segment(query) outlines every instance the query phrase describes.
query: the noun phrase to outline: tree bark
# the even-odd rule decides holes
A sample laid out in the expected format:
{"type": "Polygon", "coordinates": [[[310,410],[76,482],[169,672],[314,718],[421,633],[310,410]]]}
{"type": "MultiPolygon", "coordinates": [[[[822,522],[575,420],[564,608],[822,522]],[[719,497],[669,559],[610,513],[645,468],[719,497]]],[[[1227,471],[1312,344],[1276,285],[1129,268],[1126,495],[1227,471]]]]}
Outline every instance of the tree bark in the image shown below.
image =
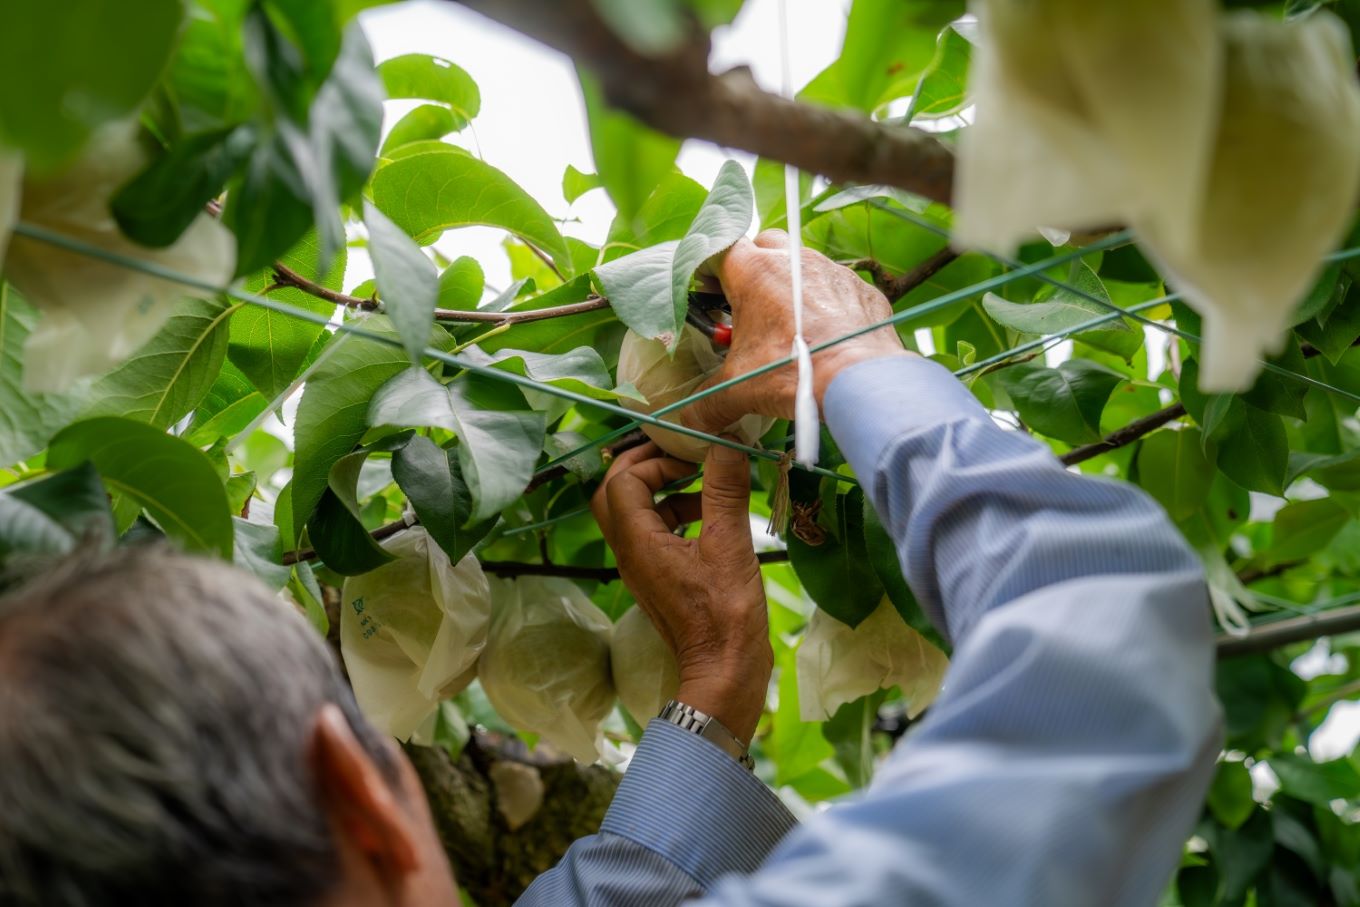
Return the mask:
{"type": "Polygon", "coordinates": [[[458,881],[479,907],[511,905],[537,876],[556,864],[573,841],[597,831],[620,780],[616,772],[599,765],[585,766],[541,748],[531,753],[519,740],[477,731],[456,760],[444,748],[409,746],[405,748],[423,782],[439,833],[458,881]],[[534,788],[540,801],[533,809],[534,788]]]}

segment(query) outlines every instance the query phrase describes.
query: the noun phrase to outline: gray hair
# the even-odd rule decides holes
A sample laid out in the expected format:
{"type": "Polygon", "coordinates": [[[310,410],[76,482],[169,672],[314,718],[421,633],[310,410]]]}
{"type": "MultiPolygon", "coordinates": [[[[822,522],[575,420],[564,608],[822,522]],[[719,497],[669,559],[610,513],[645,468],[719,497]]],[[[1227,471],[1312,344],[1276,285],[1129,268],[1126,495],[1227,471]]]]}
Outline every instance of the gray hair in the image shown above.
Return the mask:
{"type": "Polygon", "coordinates": [[[0,905],[57,907],[254,905],[258,907],[294,907],[317,902],[337,876],[338,855],[307,756],[314,717],[325,702],[343,708],[359,739],[391,778],[390,749],[362,719],[330,649],[296,611],[252,577],[227,565],[153,547],[120,549],[108,555],[78,555],[0,598],[0,905]]]}

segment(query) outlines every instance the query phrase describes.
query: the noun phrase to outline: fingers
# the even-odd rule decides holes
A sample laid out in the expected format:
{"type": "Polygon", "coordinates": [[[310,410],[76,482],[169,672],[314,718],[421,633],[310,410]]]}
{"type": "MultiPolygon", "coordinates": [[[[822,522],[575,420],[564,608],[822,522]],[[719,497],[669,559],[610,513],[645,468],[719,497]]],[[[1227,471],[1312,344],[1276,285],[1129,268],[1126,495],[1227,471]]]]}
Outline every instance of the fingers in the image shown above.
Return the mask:
{"type": "Polygon", "coordinates": [[[592,496],[590,504],[592,512],[607,541],[612,537],[612,517],[610,513],[606,489],[611,480],[641,460],[662,456],[662,450],[653,442],[649,441],[620,453],[615,457],[600,485],[592,496]]]}
{"type": "MultiPolygon", "coordinates": [[[[721,432],[750,412],[749,402],[739,396],[742,385],[738,385],[732,389],[738,393],[722,392],[702,398],[678,412],[678,420],[685,426],[710,433],[721,432]]],[[[695,394],[730,378],[726,368],[704,382],[695,390],[695,394]]]]}
{"type": "Polygon", "coordinates": [[[741,452],[714,443],[709,451],[706,463],[702,490],[703,528],[700,538],[707,543],[714,543],[723,548],[735,551],[748,552],[753,549],[749,514],[750,492],[750,473],[748,456],[741,452]]]}
{"type": "Polygon", "coordinates": [[[605,486],[608,513],[615,547],[627,547],[629,543],[652,532],[670,533],[674,526],[667,526],[654,501],[655,495],[668,484],[693,475],[694,468],[692,464],[668,458],[658,457],[637,462],[611,478],[605,486]]]}
{"type": "Polygon", "coordinates": [[[762,232],[755,238],[753,245],[765,249],[787,250],[789,243],[789,237],[786,231],[779,229],[770,229],[762,232]]]}
{"type": "Polygon", "coordinates": [[[679,527],[700,521],[702,516],[702,499],[700,493],[679,493],[668,497],[656,504],[656,510],[668,528],[673,531],[679,527]]]}

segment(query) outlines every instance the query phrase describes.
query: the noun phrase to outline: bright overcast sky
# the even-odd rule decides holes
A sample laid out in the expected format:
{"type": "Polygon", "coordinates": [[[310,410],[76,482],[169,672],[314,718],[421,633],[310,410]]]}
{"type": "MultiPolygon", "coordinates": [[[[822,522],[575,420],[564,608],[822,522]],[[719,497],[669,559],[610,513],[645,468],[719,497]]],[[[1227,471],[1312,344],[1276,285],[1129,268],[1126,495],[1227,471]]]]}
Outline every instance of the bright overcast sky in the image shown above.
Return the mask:
{"type": "MultiPolygon", "coordinates": [[[[606,233],[614,211],[603,191],[590,192],[569,207],[561,194],[561,177],[568,163],[586,172],[594,172],[583,104],[572,62],[565,56],[450,2],[422,0],[368,10],[361,19],[378,61],[413,52],[443,56],[468,71],[482,90],[482,109],[469,130],[452,137],[513,178],[556,218],[580,220],[564,224],[564,231],[599,245],[606,233]]],[[[749,65],[762,87],[780,91],[782,75],[777,0],[749,0],[733,26],[715,32],[712,66],[719,70],[738,65],[749,65]]],[[[790,66],[795,85],[801,87],[836,57],[843,37],[849,0],[790,0],[790,66]]],[[[505,234],[488,228],[468,228],[450,232],[438,247],[447,255],[471,254],[483,264],[490,285],[501,288],[509,282],[509,264],[500,246],[505,234]]],[[[750,167],[752,156],[693,141],[685,144],[678,163],[684,173],[709,186],[724,160],[732,156],[750,167]]],[[[419,102],[388,102],[388,126],[419,102]]],[[[357,266],[347,280],[353,286],[366,276],[357,266]]]]}
{"type": "MultiPolygon", "coordinates": [[[[448,139],[468,147],[515,180],[553,216],[564,220],[563,231],[599,245],[603,241],[614,212],[604,192],[594,190],[569,207],[561,194],[561,177],[568,163],[585,172],[594,172],[583,103],[572,64],[567,57],[452,3],[441,0],[418,0],[365,11],[361,20],[378,62],[407,53],[423,53],[445,57],[468,71],[481,88],[482,108],[470,129],[448,139]]],[[[782,71],[777,0],[748,0],[734,25],[715,31],[711,67],[717,71],[742,64],[751,68],[757,81],[768,90],[781,91],[782,71]]],[[[795,87],[801,87],[838,56],[850,0],[790,0],[790,68],[795,87]]],[[[502,288],[510,282],[508,260],[502,248],[503,231],[476,227],[451,231],[437,246],[447,256],[471,255],[482,263],[490,287],[502,288]]],[[[1349,752],[1360,735],[1360,703],[1340,703],[1311,744],[1316,758],[1334,758],[1349,752]]],[[[692,140],[684,145],[678,163],[684,173],[709,186],[726,158],[735,158],[751,170],[753,157],[692,140]]],[[[363,256],[353,256],[346,283],[352,287],[372,274],[363,256]]],[[[388,127],[419,102],[388,102],[388,127]]],[[[1326,669],[1316,657],[1305,660],[1304,674],[1326,669]]]]}

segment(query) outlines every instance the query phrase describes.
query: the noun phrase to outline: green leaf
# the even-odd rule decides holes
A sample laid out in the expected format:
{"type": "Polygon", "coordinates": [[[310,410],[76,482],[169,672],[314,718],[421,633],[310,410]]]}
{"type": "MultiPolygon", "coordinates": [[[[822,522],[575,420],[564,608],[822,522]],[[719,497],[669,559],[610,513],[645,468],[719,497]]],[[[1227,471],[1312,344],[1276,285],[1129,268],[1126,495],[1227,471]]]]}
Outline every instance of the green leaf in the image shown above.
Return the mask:
{"type": "Polygon", "coordinates": [[[377,67],[389,99],[418,99],[439,102],[454,116],[453,127],[442,134],[460,130],[479,113],[481,102],[478,86],[467,72],[447,59],[421,54],[406,54],[385,61],[377,67]]]}
{"type": "Polygon", "coordinates": [[[521,409],[524,397],[518,391],[466,374],[443,387],[426,372],[412,367],[390,381],[374,396],[368,419],[372,425],[445,427],[459,437],[457,452],[460,469],[475,502],[469,524],[479,523],[496,515],[524,492],[543,447],[546,425],[542,414],[521,409]]]}
{"type": "Polygon", "coordinates": [[[666,174],[629,223],[620,216],[615,219],[608,236],[605,261],[620,257],[624,249],[630,247],[645,247],[682,238],[704,204],[709,192],[701,185],[677,171],[666,174]]]}
{"type": "Polygon", "coordinates": [[[120,227],[127,236],[146,247],[161,248],[171,246],[204,211],[204,206],[221,193],[226,182],[249,157],[256,140],[255,132],[248,125],[193,135],[173,146],[132,181],[117,192],[109,206],[120,227]]]}
{"type": "Polygon", "coordinates": [[[309,622],[319,635],[324,638],[328,635],[330,624],[325,608],[323,595],[310,564],[306,562],[298,562],[293,567],[292,574],[288,583],[288,590],[304,611],[309,622]]]}
{"type": "Polygon", "coordinates": [[[603,187],[603,183],[599,175],[594,173],[584,173],[572,165],[568,165],[563,174],[562,189],[564,198],[569,204],[573,203],[588,191],[603,187]]]}
{"type": "Polygon", "coordinates": [[[1210,825],[1206,830],[1210,848],[1220,873],[1222,903],[1238,903],[1261,872],[1269,865],[1274,843],[1270,814],[1260,809],[1254,811],[1245,823],[1235,830],[1210,825]]]}
{"type": "Polygon", "coordinates": [[[452,262],[441,274],[439,280],[438,308],[465,311],[476,310],[484,292],[485,284],[484,272],[479,262],[470,257],[464,256],[452,262]]]}
{"type": "Polygon", "coordinates": [[[1214,438],[1215,463],[1229,478],[1248,489],[1282,496],[1284,489],[1284,478],[1288,469],[1289,447],[1287,432],[1282,418],[1243,404],[1239,398],[1232,397],[1228,406],[1231,414],[1227,423],[1232,426],[1221,438],[1214,438]]]}
{"type": "Polygon", "coordinates": [[[820,763],[834,755],[834,748],[820,732],[819,724],[801,721],[794,653],[790,648],[778,662],[778,705],[771,723],[771,732],[764,742],[775,768],[774,784],[783,786],[816,769],[820,763]]]}
{"type": "Polygon", "coordinates": [[[487,520],[465,529],[473,515],[474,506],[471,493],[462,475],[455,452],[442,449],[428,438],[418,435],[394,452],[392,463],[393,476],[425,528],[454,564],[458,563],[493,527],[495,520],[487,520]]]}
{"type": "MultiPolygon", "coordinates": [[[[1017,304],[990,293],[984,296],[983,305],[988,314],[998,323],[1023,333],[1048,336],[1064,332],[1098,317],[1109,314],[1111,309],[1061,287],[1046,300],[1025,304],[1017,304]]],[[[1142,335],[1132,330],[1122,318],[1096,329],[1085,331],[1075,336],[1087,344],[1115,354],[1128,362],[1142,345],[1142,335]]],[[[1087,265],[1077,262],[1068,281],[1075,288],[1108,301],[1109,297],[1104,285],[1087,265]]]]}
{"type": "Polygon", "coordinates": [[[879,691],[842,705],[822,726],[823,736],[834,746],[836,763],[842,768],[850,785],[856,789],[868,785],[873,775],[875,752],[872,735],[878,707],[885,697],[884,691],[879,691]]]}
{"type": "MultiPolygon", "coordinates": [[[[351,335],[336,337],[331,344],[339,344],[308,380],[297,412],[295,432],[296,450],[292,497],[294,523],[298,531],[310,517],[328,484],[329,472],[334,463],[352,450],[366,432],[369,400],[385,382],[409,366],[409,361],[403,350],[351,335]]],[[[381,331],[386,321],[379,316],[368,320],[366,328],[381,331]]]]}
{"type": "Polygon", "coordinates": [[[910,627],[923,635],[933,644],[948,652],[950,647],[924,613],[904,577],[896,545],[882,524],[871,502],[866,496],[863,503],[863,523],[866,555],[875,574],[897,612],[910,627]]]}
{"type": "MultiPolygon", "coordinates": [[[[564,353],[583,345],[590,345],[602,350],[616,351],[622,335],[621,328],[614,313],[608,309],[598,309],[567,317],[548,319],[516,325],[508,331],[483,340],[479,345],[485,351],[492,352],[508,348],[518,348],[546,353],[564,353]],[[610,342],[599,339],[611,329],[619,330],[619,337],[610,342]]],[[[583,301],[590,295],[591,285],[589,275],[583,275],[548,293],[516,303],[508,311],[526,311],[583,301]]]]}
{"type": "Polygon", "coordinates": [[[38,0],[9,0],[0,7],[0,144],[21,149],[33,170],[49,170],[76,154],[96,127],[131,114],[145,98],[170,58],[185,12],[181,0],[143,0],[131,16],[126,4],[112,0],[77,0],[56,4],[38,0]]]}
{"type": "Polygon", "coordinates": [[[94,403],[83,415],[117,415],[144,421],[163,429],[175,424],[198,405],[214,383],[227,354],[230,318],[240,307],[218,299],[206,300],[185,298],[178,303],[173,314],[160,331],[145,345],[113,371],[98,380],[90,390],[94,403]]]}
{"type": "Polygon", "coordinates": [[[1333,498],[1322,498],[1289,503],[1277,513],[1273,524],[1272,543],[1267,552],[1267,559],[1270,564],[1287,563],[1306,559],[1323,550],[1326,546],[1352,518],[1352,514],[1333,498]]]}
{"type": "MultiPolygon", "coordinates": [[[[267,399],[275,399],[295,380],[317,341],[325,332],[325,326],[257,306],[245,306],[232,317],[228,357],[267,399]]],[[[280,263],[329,290],[340,291],[347,261],[343,249],[335,259],[330,270],[322,276],[317,271],[320,255],[319,242],[315,232],[309,232],[291,249],[279,258],[280,263]]],[[[336,305],[295,288],[287,287],[270,291],[269,299],[328,317],[335,312],[336,305]]],[[[251,276],[244,285],[247,292],[260,293],[273,284],[272,268],[251,276]]]]}
{"type": "Polygon", "coordinates": [[[392,127],[382,145],[380,155],[386,158],[397,149],[416,143],[440,139],[458,130],[461,118],[447,107],[435,104],[423,104],[412,110],[404,116],[392,127]]]}
{"type": "Polygon", "coordinates": [[[397,329],[412,362],[418,364],[430,338],[440,287],[433,263],[423,254],[418,246],[379,210],[365,202],[364,215],[370,238],[369,249],[377,284],[384,306],[384,310],[397,329]]]}
{"type": "Polygon", "coordinates": [[[223,221],[233,232],[237,240],[237,277],[255,273],[267,267],[280,255],[297,243],[314,223],[309,185],[288,147],[305,144],[305,139],[292,124],[280,123],[276,132],[262,139],[256,146],[244,170],[229,187],[223,221]]]}
{"type": "Polygon", "coordinates": [[[175,109],[184,132],[189,134],[234,126],[249,119],[260,99],[246,66],[243,43],[244,17],[248,4],[240,0],[194,0],[191,14],[186,18],[177,48],[163,80],[164,91],[175,100],[175,109]]]}
{"type": "Polygon", "coordinates": [[[292,573],[290,567],[281,565],[282,549],[280,531],[273,525],[255,523],[239,517],[232,517],[235,539],[234,558],[237,565],[248,570],[277,592],[288,583],[292,573]]]}
{"type": "Polygon", "coordinates": [[[433,241],[445,231],[458,226],[483,225],[503,228],[546,251],[566,271],[572,270],[569,250],[551,217],[509,177],[492,166],[465,154],[422,154],[392,162],[378,171],[372,179],[372,198],[377,207],[417,242],[433,241]]]}
{"type": "MultiPolygon", "coordinates": [[[[536,382],[572,391],[599,400],[630,399],[645,403],[645,398],[629,385],[616,387],[600,354],[592,347],[579,347],[563,354],[549,354],[510,349],[502,349],[493,354],[488,354],[474,346],[462,352],[461,357],[472,364],[496,368],[529,378],[536,382]]],[[[536,409],[551,412],[560,405],[569,405],[566,400],[541,392],[520,388],[529,404],[536,409]]]]}
{"type": "Polygon", "coordinates": [[[1230,829],[1238,829],[1251,814],[1256,805],[1253,796],[1253,784],[1250,772],[1242,761],[1224,761],[1219,764],[1208,794],[1207,805],[1216,818],[1230,829]]]}
{"type": "MultiPolygon", "coordinates": [[[[334,67],[318,92],[310,113],[309,140],[313,167],[309,169],[297,150],[299,168],[313,179],[311,195],[316,227],[320,238],[319,270],[329,270],[332,258],[344,248],[345,236],[338,205],[354,198],[368,181],[379,145],[383,113],[383,89],[374,69],[372,51],[359,24],[354,22],[346,29],[334,67]]],[[[312,0],[295,0],[306,4],[312,0]]]]}
{"type": "Polygon", "coordinates": [[[630,225],[644,202],[674,165],[681,144],[679,140],[650,129],[626,113],[609,107],[595,78],[578,67],[578,75],[585,104],[595,166],[600,180],[624,221],[630,225]]]}
{"type": "Polygon", "coordinates": [[[839,58],[800,93],[801,99],[873,112],[887,102],[913,94],[921,76],[935,57],[939,30],[964,14],[966,4],[960,0],[939,0],[929,3],[904,3],[899,0],[855,0],[850,12],[844,44],[839,58]]]}
{"type": "Polygon", "coordinates": [[[853,488],[836,501],[835,528],[820,545],[810,545],[791,532],[788,542],[790,562],[809,595],[824,611],[852,628],[857,626],[877,608],[886,592],[875,571],[866,546],[864,524],[864,495],[858,488],[853,488]]]}
{"type": "Polygon", "coordinates": [[[937,118],[956,115],[966,108],[967,102],[966,92],[971,61],[972,45],[954,26],[947,26],[940,32],[934,58],[921,76],[905,118],[908,122],[918,117],[937,118]]]}
{"type": "Polygon", "coordinates": [[[1064,362],[1056,369],[1037,369],[1023,374],[1017,378],[1001,371],[1003,385],[1026,424],[1043,434],[1071,444],[1081,444],[1099,440],[1101,415],[1111,393],[1125,378],[1114,371],[1091,361],[1073,359],[1064,362]]]}
{"type": "Polygon", "coordinates": [[[1193,429],[1158,431],[1144,439],[1136,455],[1138,484],[1163,506],[1173,521],[1179,522],[1193,516],[1207,499],[1214,470],[1202,452],[1201,433],[1193,429]]]}
{"type": "Polygon", "coordinates": [[[114,417],[100,417],[77,422],[58,433],[49,446],[48,467],[62,470],[90,461],[111,491],[135,501],[151,515],[165,533],[192,551],[215,552],[230,560],[233,548],[233,529],[225,488],[207,457],[194,446],[142,422],[114,417]]]}
{"type": "Polygon", "coordinates": [[[729,247],[744,235],[751,222],[753,199],[751,187],[739,164],[729,160],[721,170],[715,184],[685,235],[679,242],[669,242],[640,251],[597,267],[594,273],[619,318],[633,330],[647,339],[660,339],[673,349],[678,342],[687,307],[689,284],[695,273],[705,261],[729,247]]]}
{"type": "Polygon", "coordinates": [[[0,492],[0,561],[17,551],[66,554],[87,538],[98,544],[111,544],[116,536],[107,494],[96,470],[91,464],[85,463],[70,469],[0,492]]]}
{"type": "MultiPolygon", "coordinates": [[[[1310,387],[1302,382],[1264,369],[1257,378],[1254,384],[1242,397],[1243,401],[1261,410],[1303,420],[1307,417],[1305,398],[1310,387]]],[[[1291,337],[1283,353],[1270,357],[1268,361],[1296,374],[1307,374],[1307,364],[1298,344],[1291,337]]]]}
{"type": "Polygon", "coordinates": [[[1320,763],[1314,762],[1307,757],[1288,753],[1276,753],[1269,756],[1268,763],[1280,781],[1282,791],[1303,801],[1327,808],[1333,800],[1352,800],[1360,796],[1360,773],[1349,759],[1339,759],[1320,763]]]}
{"type": "Polygon", "coordinates": [[[88,395],[80,390],[63,394],[28,394],[23,389],[23,350],[25,342],[39,320],[39,313],[7,283],[0,282],[0,466],[6,466],[23,460],[42,449],[53,434],[87,405],[88,395]]]}
{"type": "Polygon", "coordinates": [[[208,445],[223,437],[233,437],[243,430],[263,411],[268,402],[233,364],[226,362],[222,366],[213,384],[195,409],[193,419],[183,436],[198,447],[208,445]]]}
{"type": "MultiPolygon", "coordinates": [[[[374,570],[393,559],[371,535],[362,521],[362,508],[358,500],[358,487],[361,471],[370,453],[377,449],[388,450],[391,446],[381,442],[342,457],[331,467],[327,486],[308,524],[309,537],[318,555],[328,568],[342,575],[353,576],[374,570]]],[[[405,438],[393,439],[394,444],[404,443],[405,438]]]]}
{"type": "Polygon", "coordinates": [[[1319,351],[1335,366],[1360,336],[1360,285],[1351,283],[1343,296],[1323,319],[1321,315],[1297,327],[1297,333],[1319,351]]]}

